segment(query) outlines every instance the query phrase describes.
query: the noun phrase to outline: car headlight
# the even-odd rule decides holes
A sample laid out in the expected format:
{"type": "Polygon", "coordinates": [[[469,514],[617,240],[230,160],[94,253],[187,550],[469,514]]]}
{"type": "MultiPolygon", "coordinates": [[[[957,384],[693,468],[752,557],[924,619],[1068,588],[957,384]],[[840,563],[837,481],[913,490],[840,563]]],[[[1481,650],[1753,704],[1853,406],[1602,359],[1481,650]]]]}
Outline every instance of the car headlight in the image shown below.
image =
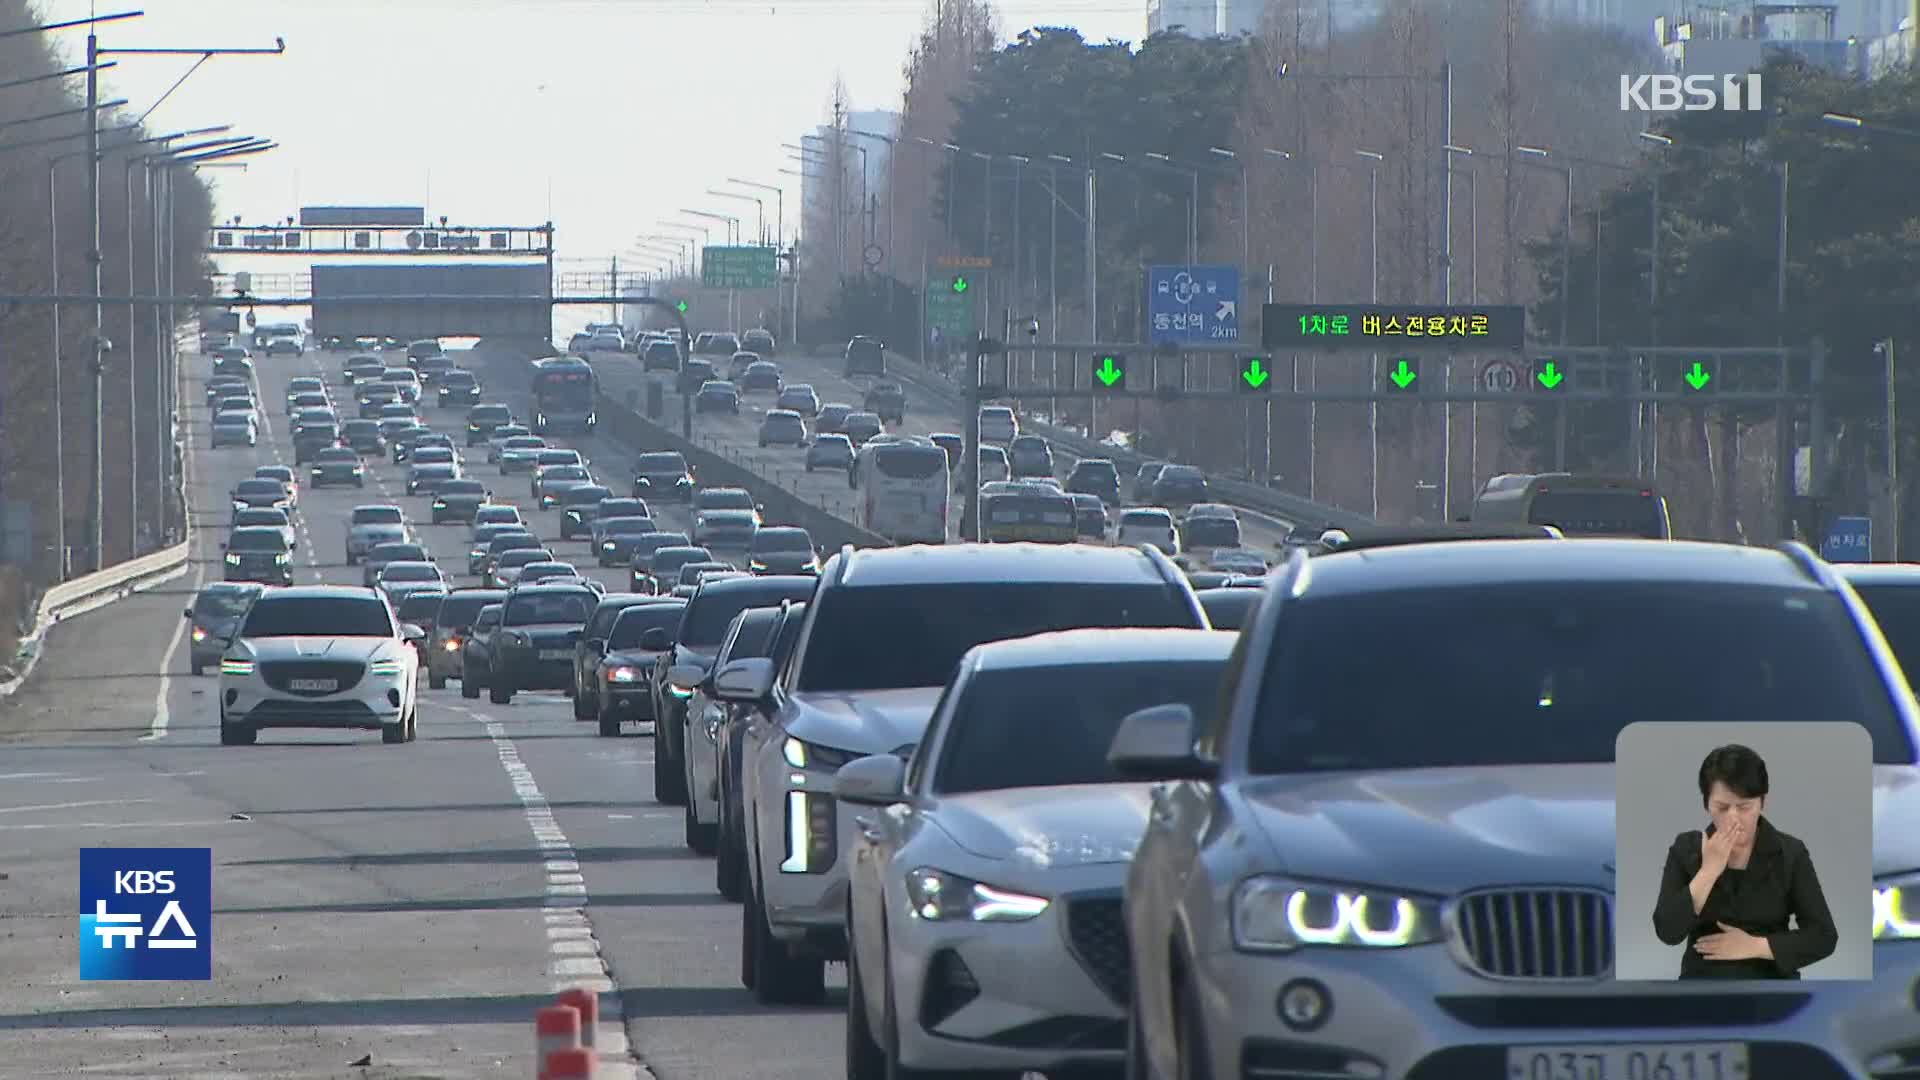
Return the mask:
{"type": "Polygon", "coordinates": [[[431,506],[435,509],[444,509],[447,505],[444,499],[436,498],[431,506]]]}
{"type": "Polygon", "coordinates": [[[1274,877],[1253,877],[1241,883],[1234,893],[1231,914],[1233,938],[1237,948],[1252,951],[1288,951],[1307,946],[1394,948],[1429,943],[1443,937],[1436,900],[1385,892],[1293,881],[1274,877]]]}
{"type": "Polygon", "coordinates": [[[196,643],[203,642],[208,636],[206,629],[199,627],[195,627],[192,631],[192,640],[196,643]]]}
{"type": "Polygon", "coordinates": [[[377,677],[394,677],[400,675],[402,670],[402,662],[396,659],[381,659],[372,661],[368,668],[370,675],[377,677]]]}
{"type": "Polygon", "coordinates": [[[760,560],[756,559],[750,561],[750,569],[754,571],[764,571],[768,569],[767,564],[760,560]]]}
{"type": "Polygon", "coordinates": [[[232,566],[237,566],[241,564],[242,560],[238,554],[228,553],[225,558],[226,564],[232,566]]]}
{"type": "Polygon", "coordinates": [[[601,545],[603,551],[616,551],[618,546],[615,541],[606,541],[601,545]]]}
{"type": "Polygon", "coordinates": [[[443,650],[449,652],[456,652],[460,649],[462,642],[458,636],[454,636],[448,638],[443,644],[443,650]]]}
{"type": "Polygon", "coordinates": [[[237,659],[222,659],[221,664],[221,675],[226,676],[250,676],[254,670],[254,664],[251,660],[237,659]]]}
{"type": "Polygon", "coordinates": [[[787,763],[797,769],[808,769],[833,771],[864,754],[810,743],[794,737],[788,737],[782,745],[783,756],[787,763]]]}
{"type": "Polygon", "coordinates": [[[234,510],[238,510],[248,508],[248,503],[238,500],[234,500],[232,505],[234,510]]]}
{"type": "Polygon", "coordinates": [[[1920,940],[1920,874],[1901,879],[1876,883],[1873,899],[1873,940],[1920,940]]]}
{"type": "Polygon", "coordinates": [[[631,684],[642,681],[643,677],[641,669],[628,665],[621,665],[607,670],[607,682],[621,684],[631,684]]]}
{"type": "Polygon", "coordinates": [[[905,876],[911,915],[931,921],[1022,922],[1038,917],[1050,904],[1049,899],[1014,892],[938,870],[924,867],[912,870],[905,876]]]}
{"type": "Polygon", "coordinates": [[[323,475],[323,468],[316,466],[311,469],[311,475],[316,478],[323,475]]]}
{"type": "Polygon", "coordinates": [[[290,554],[285,552],[275,553],[274,562],[278,565],[284,565],[290,561],[290,554]]]}

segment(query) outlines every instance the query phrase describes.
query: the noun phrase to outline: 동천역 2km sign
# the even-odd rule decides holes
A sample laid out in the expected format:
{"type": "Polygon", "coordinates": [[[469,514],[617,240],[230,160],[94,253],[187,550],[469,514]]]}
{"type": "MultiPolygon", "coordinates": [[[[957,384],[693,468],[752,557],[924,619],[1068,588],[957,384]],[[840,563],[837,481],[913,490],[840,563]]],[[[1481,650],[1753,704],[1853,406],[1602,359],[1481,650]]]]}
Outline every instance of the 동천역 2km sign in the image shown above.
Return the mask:
{"type": "Polygon", "coordinates": [[[706,246],[702,255],[702,284],[704,288],[723,289],[770,289],[777,287],[779,279],[776,251],[773,247],[753,246],[706,246]]]}

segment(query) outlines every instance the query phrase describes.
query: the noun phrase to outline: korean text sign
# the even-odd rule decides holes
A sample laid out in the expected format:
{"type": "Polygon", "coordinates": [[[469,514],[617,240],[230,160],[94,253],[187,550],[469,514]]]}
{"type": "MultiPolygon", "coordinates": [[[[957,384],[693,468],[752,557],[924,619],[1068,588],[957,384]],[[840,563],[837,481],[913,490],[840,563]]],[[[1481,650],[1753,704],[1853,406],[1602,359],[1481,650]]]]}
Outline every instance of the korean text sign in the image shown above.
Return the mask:
{"type": "Polygon", "coordinates": [[[1399,352],[1414,349],[1445,351],[1520,349],[1525,343],[1525,310],[1518,305],[1344,305],[1268,304],[1263,306],[1262,343],[1266,348],[1309,350],[1348,349],[1399,352]]]}
{"type": "Polygon", "coordinates": [[[80,854],[80,976],[83,981],[162,981],[211,979],[211,848],[82,848],[80,854]]]}

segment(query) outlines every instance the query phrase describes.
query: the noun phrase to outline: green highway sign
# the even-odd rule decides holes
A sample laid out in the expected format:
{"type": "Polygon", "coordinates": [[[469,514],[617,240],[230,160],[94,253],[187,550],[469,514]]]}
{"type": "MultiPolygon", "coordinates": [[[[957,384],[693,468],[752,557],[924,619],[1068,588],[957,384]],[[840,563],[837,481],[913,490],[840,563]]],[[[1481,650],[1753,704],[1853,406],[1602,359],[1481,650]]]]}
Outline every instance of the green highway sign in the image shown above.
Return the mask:
{"type": "Polygon", "coordinates": [[[1237,388],[1246,392],[1266,392],[1270,387],[1272,378],[1271,359],[1267,357],[1254,356],[1242,358],[1239,365],[1237,388]]]}
{"type": "Polygon", "coordinates": [[[777,287],[779,279],[776,248],[761,246],[706,246],[702,254],[702,285],[707,289],[768,289],[777,287]]]}
{"type": "Polygon", "coordinates": [[[930,332],[937,331],[943,341],[956,344],[973,338],[979,331],[978,298],[982,291],[982,280],[977,271],[950,271],[931,276],[925,286],[926,322],[930,332]]]}
{"type": "Polygon", "coordinates": [[[1126,389],[1125,357],[1117,354],[1106,354],[1094,357],[1092,372],[1094,378],[1099,385],[1107,389],[1119,391],[1126,389]]]}

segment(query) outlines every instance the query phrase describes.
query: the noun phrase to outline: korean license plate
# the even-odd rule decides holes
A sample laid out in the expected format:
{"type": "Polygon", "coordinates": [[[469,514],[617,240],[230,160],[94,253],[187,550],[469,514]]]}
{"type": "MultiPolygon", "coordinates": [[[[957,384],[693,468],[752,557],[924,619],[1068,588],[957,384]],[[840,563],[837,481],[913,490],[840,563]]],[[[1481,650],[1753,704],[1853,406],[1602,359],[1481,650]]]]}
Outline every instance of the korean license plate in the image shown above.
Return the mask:
{"type": "Polygon", "coordinates": [[[1507,1075],[1510,1080],[1745,1080],[1748,1075],[1748,1046],[1743,1043],[1677,1043],[1669,1044],[1605,1044],[1514,1046],[1507,1051],[1507,1075]]]}
{"type": "Polygon", "coordinates": [[[289,690],[300,692],[335,692],[338,688],[338,679],[290,679],[289,684],[289,690]]]}
{"type": "Polygon", "coordinates": [[[548,649],[539,651],[539,658],[544,661],[572,660],[574,653],[569,650],[548,649]]]}

